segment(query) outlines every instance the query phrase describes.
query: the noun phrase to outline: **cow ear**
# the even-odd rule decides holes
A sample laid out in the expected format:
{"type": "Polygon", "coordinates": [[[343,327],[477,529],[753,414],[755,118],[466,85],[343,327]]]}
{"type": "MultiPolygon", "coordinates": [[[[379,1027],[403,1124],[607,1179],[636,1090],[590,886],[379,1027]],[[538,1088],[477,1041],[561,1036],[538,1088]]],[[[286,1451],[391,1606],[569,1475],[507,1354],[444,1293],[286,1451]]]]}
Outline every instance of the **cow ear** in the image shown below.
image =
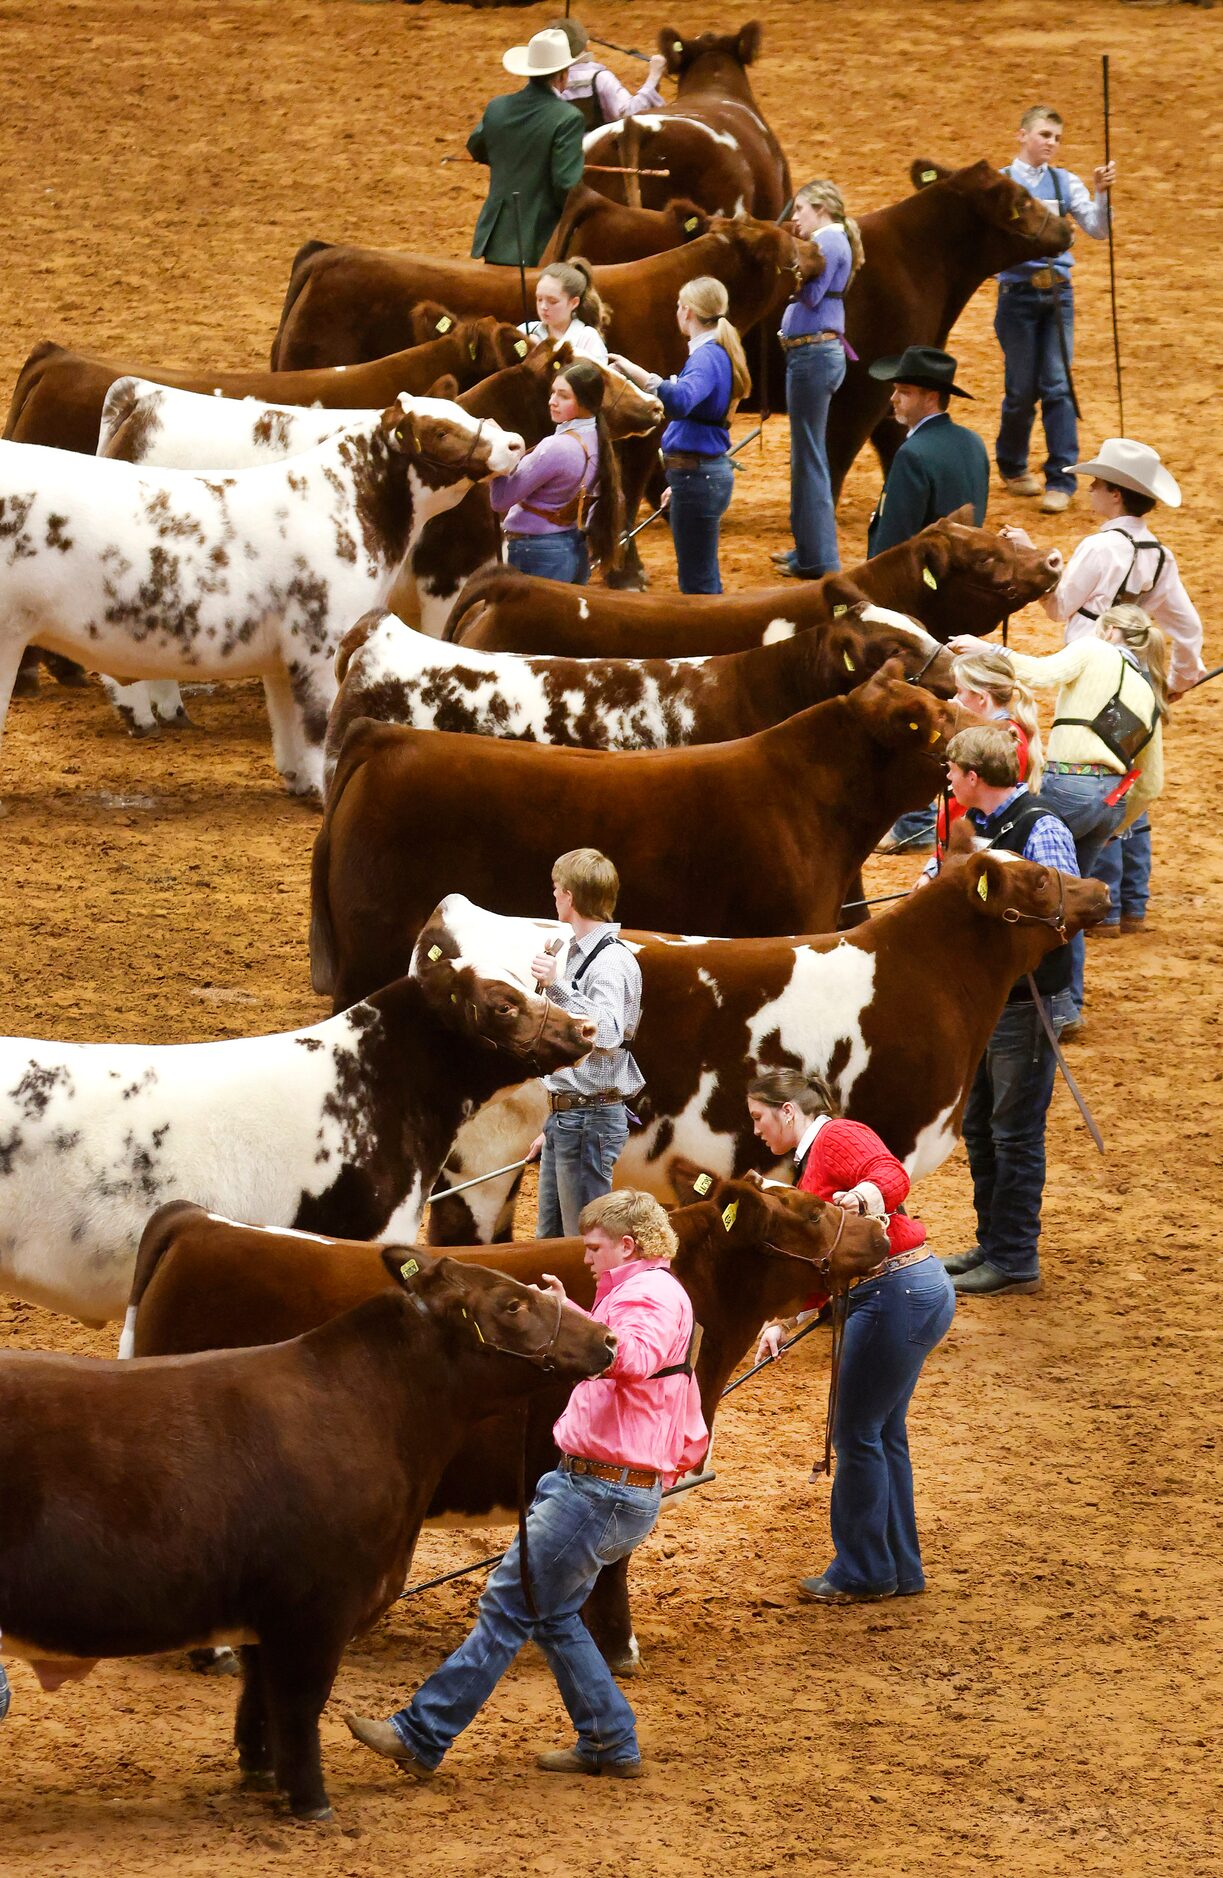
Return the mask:
{"type": "Polygon", "coordinates": [[[452,374],[444,374],[433,383],[425,395],[441,400],[454,401],[460,393],[457,378],[452,374]]]}
{"type": "Polygon", "coordinates": [[[965,503],[942,518],[943,523],[970,527],[975,526],[975,512],[971,503],[965,503]]]}
{"type": "Polygon", "coordinates": [[[946,531],[945,518],[929,525],[917,537],[918,550],[921,558],[921,577],[924,585],[935,590],[951,569],[950,541],[946,531]]]}
{"type": "Polygon", "coordinates": [[[381,1262],[392,1281],[401,1289],[414,1294],[426,1291],[434,1279],[437,1268],[442,1261],[437,1255],[415,1245],[399,1245],[387,1244],[380,1249],[381,1262]]]}
{"type": "Polygon", "coordinates": [[[753,1183],[745,1181],[724,1182],[718,1201],[722,1228],[728,1236],[733,1236],[740,1245],[747,1241],[762,1239],[766,1233],[769,1204],[760,1188],[753,1183]]]}
{"type": "Polygon", "coordinates": [[[982,853],[970,857],[965,870],[965,890],[974,909],[994,918],[1000,918],[1007,901],[1003,862],[992,854],[982,853]]]}
{"type": "Polygon", "coordinates": [[[910,176],[914,189],[919,191],[947,178],[952,173],[949,168],[931,159],[915,159],[910,166],[910,176]]]}
{"type": "Polygon", "coordinates": [[[739,63],[745,67],[754,62],[760,52],[762,40],[762,27],[758,19],[741,26],[737,36],[736,53],[739,63]]]}
{"type": "Polygon", "coordinates": [[[869,676],[865,643],[862,635],[847,619],[829,628],[825,635],[825,661],[829,684],[835,691],[844,692],[853,689],[869,676]]]}
{"type": "Polygon", "coordinates": [[[658,42],[659,49],[667,61],[667,73],[675,78],[681,72],[685,54],[685,45],[682,37],[676,29],[666,26],[659,31],[658,42]]]}
{"type": "Polygon", "coordinates": [[[719,1177],[687,1157],[675,1156],[667,1164],[667,1178],[681,1206],[706,1200],[715,1200],[724,1183],[719,1177]]]}

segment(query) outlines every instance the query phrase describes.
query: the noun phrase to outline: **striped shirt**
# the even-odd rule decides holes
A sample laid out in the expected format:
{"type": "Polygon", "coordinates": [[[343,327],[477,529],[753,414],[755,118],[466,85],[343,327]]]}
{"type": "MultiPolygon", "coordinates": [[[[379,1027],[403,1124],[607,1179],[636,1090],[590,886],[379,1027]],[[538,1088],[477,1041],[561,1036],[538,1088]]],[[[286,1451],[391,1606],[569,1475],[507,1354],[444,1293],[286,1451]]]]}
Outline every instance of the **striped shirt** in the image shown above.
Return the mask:
{"type": "Polygon", "coordinates": [[[577,1064],[545,1076],[544,1085],[550,1092],[591,1095],[617,1091],[626,1099],[633,1097],[644,1085],[643,1076],[625,1041],[634,1035],[641,1016],[642,975],[635,954],[622,943],[606,944],[584,973],[576,990],[567,981],[607,935],[619,935],[620,923],[608,922],[569,942],[561,964],[562,977],[545,989],[547,997],[570,1015],[597,1022],[596,1042],[590,1053],[577,1064]]]}

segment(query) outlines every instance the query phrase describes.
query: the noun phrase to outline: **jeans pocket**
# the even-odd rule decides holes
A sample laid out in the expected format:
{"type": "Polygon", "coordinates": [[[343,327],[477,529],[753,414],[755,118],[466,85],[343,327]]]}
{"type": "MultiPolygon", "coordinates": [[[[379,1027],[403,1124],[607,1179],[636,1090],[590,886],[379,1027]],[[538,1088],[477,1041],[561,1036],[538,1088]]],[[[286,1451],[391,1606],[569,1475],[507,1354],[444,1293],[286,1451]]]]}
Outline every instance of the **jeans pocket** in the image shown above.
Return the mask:
{"type": "Polygon", "coordinates": [[[658,1505],[656,1499],[652,1505],[648,1500],[639,1505],[626,1502],[615,1507],[595,1554],[604,1565],[609,1565],[629,1554],[648,1536],[658,1518],[658,1505]]]}
{"type": "Polygon", "coordinates": [[[909,1343],[932,1349],[941,1339],[949,1325],[954,1308],[954,1300],[940,1287],[936,1289],[909,1290],[906,1300],[908,1337],[909,1343]]]}

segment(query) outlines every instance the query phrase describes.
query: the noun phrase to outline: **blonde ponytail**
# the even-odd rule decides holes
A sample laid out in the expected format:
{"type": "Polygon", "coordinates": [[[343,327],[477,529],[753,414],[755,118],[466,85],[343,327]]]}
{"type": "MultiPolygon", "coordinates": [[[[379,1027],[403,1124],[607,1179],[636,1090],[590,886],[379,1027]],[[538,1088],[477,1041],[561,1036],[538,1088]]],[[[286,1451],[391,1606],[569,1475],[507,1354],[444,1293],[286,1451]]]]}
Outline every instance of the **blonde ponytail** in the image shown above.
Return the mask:
{"type": "Polygon", "coordinates": [[[732,367],[732,392],[726,415],[727,423],[733,417],[738,405],[751,389],[751,379],[740,335],[728,318],[729,298],[725,285],[717,278],[705,276],[688,281],[679,291],[679,298],[706,326],[714,326],[714,339],[727,353],[732,367]]]}
{"type": "Polygon", "coordinates": [[[1141,606],[1129,602],[1112,606],[1099,616],[1096,629],[1097,635],[1103,639],[1111,628],[1120,644],[1134,654],[1154,695],[1159,722],[1166,723],[1170,717],[1167,699],[1167,651],[1165,637],[1141,606]]]}

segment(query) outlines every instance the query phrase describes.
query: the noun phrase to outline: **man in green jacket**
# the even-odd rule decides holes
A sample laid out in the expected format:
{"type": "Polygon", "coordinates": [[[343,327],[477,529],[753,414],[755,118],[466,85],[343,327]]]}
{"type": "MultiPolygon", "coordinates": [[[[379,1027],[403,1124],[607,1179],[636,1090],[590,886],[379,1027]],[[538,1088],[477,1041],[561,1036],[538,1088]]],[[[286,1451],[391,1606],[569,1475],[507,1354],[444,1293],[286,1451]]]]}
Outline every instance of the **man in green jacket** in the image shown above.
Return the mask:
{"type": "Polygon", "coordinates": [[[909,433],[894,457],[868,531],[868,556],[873,556],[912,537],[930,523],[971,503],[977,527],[984,524],[989,486],[989,457],[983,441],[974,433],[953,423],[948,410],[951,397],[972,398],[954,383],[956,360],[936,347],[910,346],[901,356],[877,360],[868,367],[872,377],[892,382],[891,411],[909,433]]]}
{"type": "Polygon", "coordinates": [[[568,190],[583,177],[585,122],[578,108],[560,98],[573,57],[566,34],[553,28],[536,33],[525,46],[513,46],[502,58],[506,70],[529,81],[520,91],[492,99],[465,146],[474,159],[490,168],[489,190],[474,231],[472,255],[498,265],[536,264],[559,220],[568,190]],[[520,195],[516,218],[514,194],[520,195]]]}

